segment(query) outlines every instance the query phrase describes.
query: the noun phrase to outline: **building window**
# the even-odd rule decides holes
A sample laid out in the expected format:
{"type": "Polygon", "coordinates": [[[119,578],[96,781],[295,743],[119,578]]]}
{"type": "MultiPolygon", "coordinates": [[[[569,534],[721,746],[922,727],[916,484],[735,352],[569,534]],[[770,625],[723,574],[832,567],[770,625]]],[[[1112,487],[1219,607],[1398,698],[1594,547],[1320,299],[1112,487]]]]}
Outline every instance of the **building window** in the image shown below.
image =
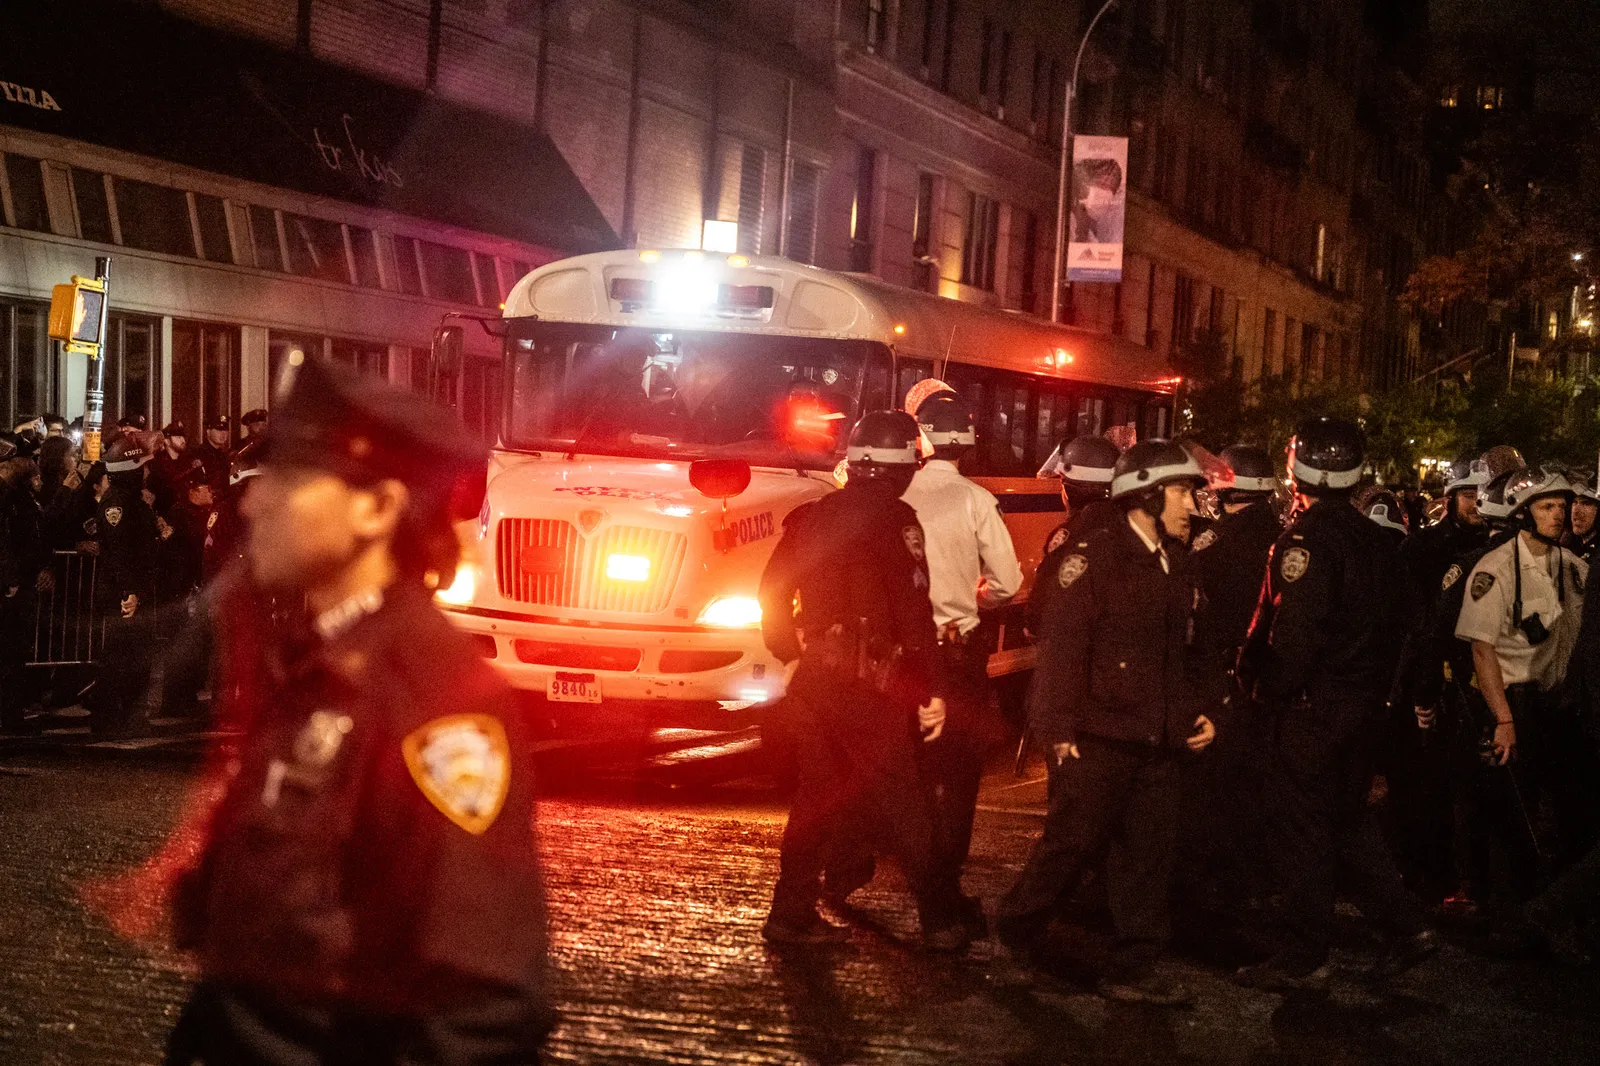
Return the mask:
{"type": "Polygon", "coordinates": [[[469,253],[464,250],[419,239],[417,246],[420,251],[427,293],[431,298],[464,304],[477,304],[477,296],[474,285],[469,253]]]}
{"type": "Polygon", "coordinates": [[[302,276],[349,284],[351,279],[342,226],[337,223],[292,214],[284,212],[283,220],[289,255],[288,262],[289,272],[302,276]]]}
{"type": "Polygon", "coordinates": [[[356,283],[363,287],[376,289],[381,287],[375,235],[371,230],[352,225],[347,228],[356,271],[356,283]]]}
{"type": "Polygon", "coordinates": [[[209,261],[231,264],[234,260],[224,204],[218,197],[196,192],[194,196],[196,216],[199,231],[202,256],[209,261]]]}
{"type": "Polygon", "coordinates": [[[255,266],[262,269],[279,271],[283,269],[276,215],[272,209],[251,205],[249,210],[255,266]]]}
{"type": "Polygon", "coordinates": [[[860,146],[857,151],[856,180],[851,208],[849,233],[851,270],[864,273],[872,270],[873,208],[875,193],[876,150],[860,146]]]}
{"type": "Polygon", "coordinates": [[[333,338],[330,343],[332,360],[353,368],[362,373],[387,379],[389,371],[389,350],[387,344],[333,338]]]}
{"type": "Polygon", "coordinates": [[[122,240],[125,246],[152,252],[194,258],[197,253],[191,222],[187,194],[180,190],[133,180],[117,178],[114,183],[122,240]]]}
{"type": "Polygon", "coordinates": [[[974,193],[969,193],[964,238],[961,283],[993,292],[997,244],[998,240],[999,202],[974,193]]]}
{"type": "Polygon", "coordinates": [[[411,295],[422,295],[421,277],[418,262],[417,242],[411,237],[395,237],[394,244],[398,287],[401,292],[411,295]]]}
{"type": "Polygon", "coordinates": [[[171,418],[184,423],[198,436],[198,427],[224,414],[236,422],[239,414],[240,349],[238,326],[177,320],[173,322],[171,359],[172,401],[171,418]]]}
{"type": "Polygon", "coordinates": [[[108,317],[108,342],[106,348],[104,414],[107,425],[125,417],[135,418],[143,416],[150,424],[156,421],[154,386],[156,378],[155,355],[159,325],[156,320],[113,314],[108,317]]]}
{"type": "Polygon", "coordinates": [[[1050,89],[1048,82],[1049,60],[1043,49],[1035,48],[1029,117],[1031,134],[1036,137],[1049,111],[1050,89]]]}
{"type": "MultiPolygon", "coordinates": [[[[1023,250],[1021,268],[1021,291],[1020,295],[1021,309],[1028,312],[1038,311],[1038,299],[1036,291],[1038,247],[1038,218],[1034,213],[1029,212],[1025,214],[1023,250]]],[[[1117,285],[1118,311],[1120,316],[1120,298],[1121,286],[1117,285]]]]}
{"type": "Polygon", "coordinates": [[[39,159],[7,153],[5,157],[6,174],[9,180],[13,213],[11,224],[17,228],[50,233],[50,223],[44,187],[42,165],[39,159]]]}
{"type": "Polygon", "coordinates": [[[995,50],[997,31],[992,21],[985,19],[982,24],[982,33],[978,74],[980,98],[987,104],[992,98],[993,78],[996,69],[995,50]]]}
{"type": "Polygon", "coordinates": [[[1480,108],[1486,110],[1494,110],[1503,107],[1503,88],[1492,86],[1480,86],[1477,90],[1477,103],[1480,108]]]}
{"type": "Polygon", "coordinates": [[[1275,375],[1279,369],[1277,359],[1278,339],[1279,335],[1278,330],[1277,312],[1271,308],[1266,308],[1264,315],[1264,325],[1261,352],[1261,376],[1275,375]]]}
{"type": "Polygon", "coordinates": [[[480,295],[480,304],[485,307],[498,307],[503,297],[499,290],[499,286],[494,257],[473,251],[472,258],[480,295]]]}
{"type": "Polygon", "coordinates": [[[925,80],[931,75],[936,27],[936,0],[924,0],[922,24],[922,35],[920,59],[921,76],[925,80]]]}
{"type": "Polygon", "coordinates": [[[868,52],[876,53],[882,45],[884,16],[884,0],[867,0],[865,36],[866,48],[868,52]]]}
{"type": "Polygon", "coordinates": [[[1441,107],[1448,108],[1454,108],[1459,106],[1460,96],[1460,85],[1449,85],[1442,89],[1439,103],[1441,107]]]}
{"type": "Polygon", "coordinates": [[[783,253],[786,257],[797,262],[811,264],[814,258],[814,250],[818,191],[820,172],[816,166],[796,161],[792,164],[789,201],[789,216],[786,222],[786,238],[783,253]]]}
{"type": "Polygon", "coordinates": [[[940,78],[940,89],[948,94],[951,88],[954,60],[954,49],[958,12],[957,0],[946,0],[945,12],[943,50],[940,78]]]}
{"type": "Polygon", "coordinates": [[[1003,121],[1008,100],[1012,37],[1009,30],[1001,30],[997,59],[997,69],[995,99],[997,115],[1003,121]]]}
{"type": "Polygon", "coordinates": [[[738,201],[738,247],[741,254],[752,255],[760,254],[764,204],[765,150],[745,144],[741,149],[738,201]]]}
{"type": "Polygon", "coordinates": [[[1191,341],[1194,333],[1196,308],[1194,279],[1179,270],[1175,277],[1172,326],[1172,341],[1174,348],[1181,349],[1191,341]]]}
{"type": "Polygon", "coordinates": [[[46,306],[24,303],[0,302],[0,410],[5,413],[5,426],[10,427],[42,414],[53,403],[55,371],[54,346],[46,335],[48,312],[46,306]]]}
{"type": "Polygon", "coordinates": [[[82,239],[103,244],[115,244],[104,175],[99,172],[74,168],[69,172],[78,215],[79,233],[82,239]]]}
{"type": "Polygon", "coordinates": [[[269,332],[268,347],[269,387],[275,397],[283,390],[286,367],[298,365],[308,358],[323,358],[325,353],[325,339],[319,336],[294,334],[273,330],[269,332]]]}

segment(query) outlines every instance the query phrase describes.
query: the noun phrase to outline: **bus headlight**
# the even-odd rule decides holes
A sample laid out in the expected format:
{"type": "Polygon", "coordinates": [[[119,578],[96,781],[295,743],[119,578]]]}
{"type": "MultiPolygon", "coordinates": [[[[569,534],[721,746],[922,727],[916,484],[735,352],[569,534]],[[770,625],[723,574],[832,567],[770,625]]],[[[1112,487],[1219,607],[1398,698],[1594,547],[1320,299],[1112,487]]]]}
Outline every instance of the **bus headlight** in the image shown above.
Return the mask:
{"type": "Polygon", "coordinates": [[[462,562],[457,568],[454,578],[450,586],[438,589],[434,594],[440,604],[456,607],[470,606],[475,594],[477,575],[476,568],[470,563],[462,562]]]}
{"type": "Polygon", "coordinates": [[[605,573],[608,579],[626,582],[641,583],[650,580],[651,561],[648,557],[628,554],[611,554],[607,557],[605,573]]]}
{"type": "Polygon", "coordinates": [[[698,619],[698,624],[723,628],[749,628],[761,625],[762,611],[759,601],[753,597],[739,596],[728,596],[714,598],[701,612],[698,619]]]}

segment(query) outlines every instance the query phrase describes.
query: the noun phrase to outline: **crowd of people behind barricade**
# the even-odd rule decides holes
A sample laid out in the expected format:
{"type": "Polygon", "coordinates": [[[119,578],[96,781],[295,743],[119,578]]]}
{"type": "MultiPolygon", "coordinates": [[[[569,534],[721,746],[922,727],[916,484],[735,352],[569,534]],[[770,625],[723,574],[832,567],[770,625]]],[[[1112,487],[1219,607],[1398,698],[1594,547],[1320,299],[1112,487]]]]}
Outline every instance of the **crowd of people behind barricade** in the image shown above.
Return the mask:
{"type": "MultiPolygon", "coordinates": [[[[212,417],[196,442],[181,422],[151,432],[142,417],[124,419],[104,436],[101,458],[91,461],[83,454],[81,425],[47,414],[0,435],[0,698],[0,729],[36,726],[49,705],[81,695],[97,732],[125,727],[133,700],[141,695],[159,644],[169,634],[197,590],[238,553],[238,502],[268,420],[264,409],[245,413],[237,437],[228,416],[212,417]],[[92,675],[64,674],[76,688],[61,693],[56,668],[100,665],[92,675]]],[[[185,710],[183,697],[172,694],[170,709],[185,710]]]]}

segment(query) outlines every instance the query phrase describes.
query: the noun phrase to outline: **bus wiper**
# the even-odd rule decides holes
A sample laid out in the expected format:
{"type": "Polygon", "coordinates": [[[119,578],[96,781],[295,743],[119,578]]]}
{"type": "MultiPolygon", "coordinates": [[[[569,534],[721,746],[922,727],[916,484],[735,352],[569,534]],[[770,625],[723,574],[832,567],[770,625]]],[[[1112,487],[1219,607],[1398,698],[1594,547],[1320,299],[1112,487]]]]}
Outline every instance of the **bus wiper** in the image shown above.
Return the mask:
{"type": "Polygon", "coordinates": [[[595,405],[589,410],[575,435],[570,448],[565,455],[565,461],[574,461],[577,454],[595,418],[601,409],[600,405],[595,405]]]}

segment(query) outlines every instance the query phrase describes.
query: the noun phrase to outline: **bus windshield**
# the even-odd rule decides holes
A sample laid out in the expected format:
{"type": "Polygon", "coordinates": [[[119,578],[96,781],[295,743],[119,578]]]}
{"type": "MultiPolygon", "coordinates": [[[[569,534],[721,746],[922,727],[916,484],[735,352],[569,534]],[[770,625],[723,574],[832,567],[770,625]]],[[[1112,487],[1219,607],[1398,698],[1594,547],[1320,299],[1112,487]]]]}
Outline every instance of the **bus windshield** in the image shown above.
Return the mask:
{"type": "Polygon", "coordinates": [[[513,320],[507,333],[511,402],[506,443],[514,449],[558,450],[662,459],[734,457],[759,465],[830,469],[843,453],[849,430],[856,420],[870,363],[887,361],[870,360],[874,342],[787,337],[746,333],[628,328],[513,320]]]}

